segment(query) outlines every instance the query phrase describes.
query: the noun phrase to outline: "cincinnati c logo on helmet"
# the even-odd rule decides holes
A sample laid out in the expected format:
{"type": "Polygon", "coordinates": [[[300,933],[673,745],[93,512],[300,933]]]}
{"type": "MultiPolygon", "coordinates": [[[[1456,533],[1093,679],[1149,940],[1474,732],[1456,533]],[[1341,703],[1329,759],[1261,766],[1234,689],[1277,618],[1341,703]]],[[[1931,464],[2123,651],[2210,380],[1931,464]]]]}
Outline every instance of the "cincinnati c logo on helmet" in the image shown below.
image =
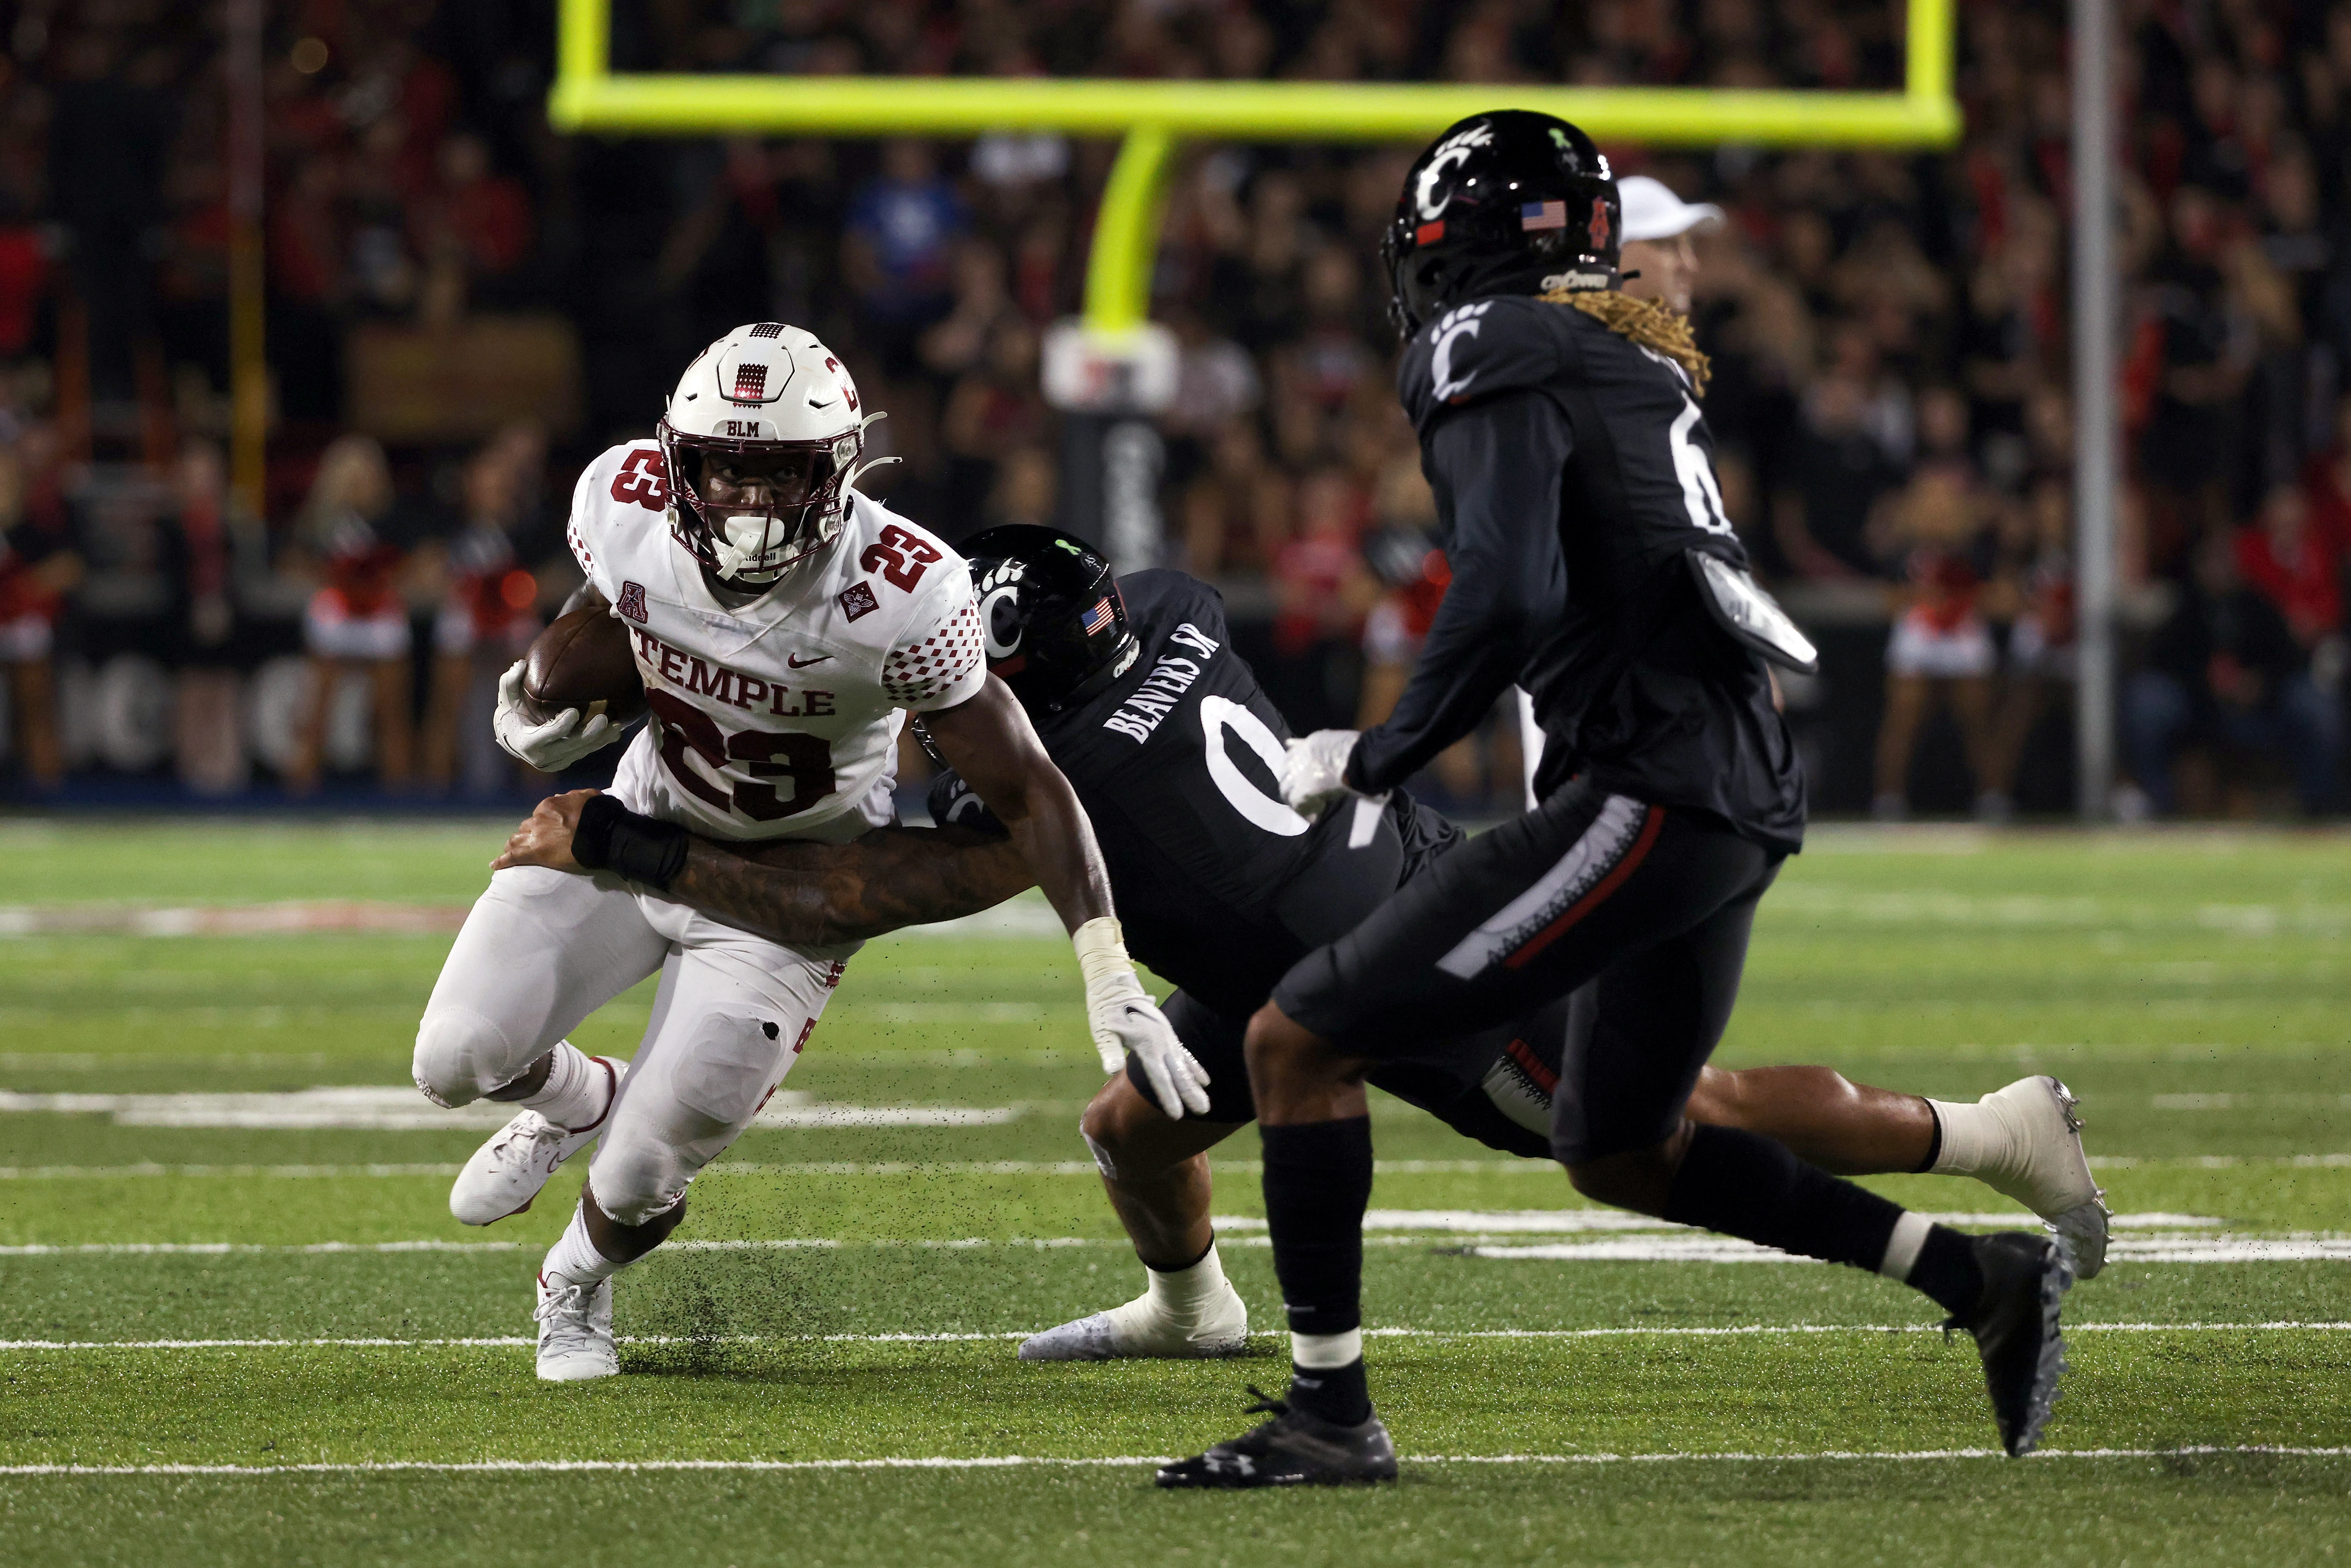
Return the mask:
{"type": "Polygon", "coordinates": [[[1417,177],[1416,201],[1421,218],[1436,219],[1449,204],[1450,196],[1443,201],[1434,199],[1436,183],[1447,168],[1468,160],[1473,149],[1489,145],[1493,139],[1490,124],[1481,121],[1447,139],[1433,152],[1417,177]]]}

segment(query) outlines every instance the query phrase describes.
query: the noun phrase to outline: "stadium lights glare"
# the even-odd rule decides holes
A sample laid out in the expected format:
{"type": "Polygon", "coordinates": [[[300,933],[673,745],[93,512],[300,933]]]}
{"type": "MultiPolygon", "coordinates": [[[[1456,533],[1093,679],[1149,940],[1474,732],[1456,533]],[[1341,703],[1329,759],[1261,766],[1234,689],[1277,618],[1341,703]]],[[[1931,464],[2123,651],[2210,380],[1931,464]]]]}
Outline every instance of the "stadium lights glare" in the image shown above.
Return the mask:
{"type": "Polygon", "coordinates": [[[614,73],[609,68],[610,0],[559,0],[558,71],[549,99],[549,121],[560,131],[674,135],[778,134],[975,136],[1008,130],[1123,138],[1098,217],[1085,293],[1086,325],[1105,335],[1131,331],[1147,319],[1150,279],[1169,168],[1179,140],[1419,142],[1463,116],[1500,107],[1546,110],[1574,121],[1600,139],[1666,146],[1938,148],[1957,141],[1962,120],[1952,89],[1953,0],[1907,0],[1905,89],[1899,92],[1430,84],[614,73]]]}

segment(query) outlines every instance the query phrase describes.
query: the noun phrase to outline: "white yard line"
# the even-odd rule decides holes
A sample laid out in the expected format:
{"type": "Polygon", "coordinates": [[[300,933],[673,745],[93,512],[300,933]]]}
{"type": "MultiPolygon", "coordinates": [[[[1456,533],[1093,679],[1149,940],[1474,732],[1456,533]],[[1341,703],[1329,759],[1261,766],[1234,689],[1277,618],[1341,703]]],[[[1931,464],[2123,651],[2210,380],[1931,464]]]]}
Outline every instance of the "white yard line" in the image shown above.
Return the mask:
{"type": "MultiPolygon", "coordinates": [[[[241,904],[177,904],[130,902],[0,905],[0,938],[58,936],[115,935],[142,937],[237,936],[341,933],[444,934],[457,931],[470,908],[469,904],[338,900],[294,900],[241,904]]],[[[959,920],[901,930],[883,939],[992,939],[1065,936],[1062,924],[1040,895],[1028,894],[959,920]]]]}
{"type": "Polygon", "coordinates": [[[176,1179],[211,1177],[291,1179],[305,1178],[358,1178],[379,1179],[414,1176],[455,1176],[463,1167],[452,1162],[351,1165],[257,1165],[245,1164],[169,1165],[147,1163],[118,1166],[0,1166],[0,1180],[72,1180],[166,1177],[176,1179]]]}
{"type": "MultiPolygon", "coordinates": [[[[156,1177],[383,1178],[416,1176],[455,1176],[461,1167],[456,1163],[379,1163],[346,1165],[174,1164],[141,1163],[114,1166],[0,1166],[0,1181],[156,1177]]],[[[706,1169],[702,1179],[728,1176],[904,1176],[1039,1175],[1069,1177],[1094,1177],[1099,1168],[1090,1160],[1014,1160],[983,1161],[722,1161],[706,1169]]],[[[2242,1167],[2351,1168],[2351,1152],[2290,1155],[2093,1156],[2089,1162],[2095,1169],[2154,1168],[2220,1169],[2242,1167]]],[[[1374,1171],[1381,1176],[1444,1175],[1557,1176],[1557,1167],[1549,1161],[1515,1159],[1405,1160],[1378,1160],[1374,1171]]],[[[990,1116],[1037,1110],[1037,1102],[1010,1107],[893,1107],[881,1110],[977,1112],[990,1116]]],[[[1217,1169],[1237,1176],[1261,1174],[1260,1161],[1217,1158],[1217,1169]]],[[[433,1111],[434,1130],[461,1130],[447,1113],[433,1111]]],[[[863,1108],[819,1106],[819,1112],[856,1112],[863,1108]]]]}
{"type": "MultiPolygon", "coordinates": [[[[1497,1260],[1556,1262],[1606,1261],[1809,1264],[1818,1261],[1727,1237],[1701,1233],[1673,1236],[1629,1237],[1530,1246],[1471,1245],[1465,1249],[1470,1256],[1497,1260]]],[[[2194,1264],[2351,1260],[2351,1236],[2291,1234],[2278,1237],[2223,1236],[2115,1238],[2105,1253],[2110,1262],[2194,1264]]]]}
{"type": "MultiPolygon", "coordinates": [[[[1787,1336],[1930,1334],[1941,1332],[1932,1324],[1820,1325],[1641,1326],[1555,1329],[1449,1330],[1412,1327],[1378,1327],[1362,1331],[1369,1338],[1449,1340],[1530,1340],[1732,1338],[1787,1336]]],[[[121,1341],[0,1340],[0,1352],[187,1351],[218,1349],[387,1348],[522,1348],[537,1342],[523,1336],[481,1337],[351,1337],[169,1339],[121,1341]]],[[[887,1343],[1019,1342],[1038,1330],[973,1333],[831,1333],[812,1335],[617,1336],[625,1344],[793,1344],[806,1343],[887,1343]]],[[[2071,1333],[2351,1333],[2351,1322],[2275,1321],[2268,1322],[2066,1323],[2071,1333]]],[[[1271,1344],[1281,1335],[1266,1332],[1254,1337],[1271,1344]]]]}
{"type": "MultiPolygon", "coordinates": [[[[1550,1210],[1369,1209],[1362,1223],[1366,1231],[1412,1230],[1485,1234],[1616,1232],[1635,1231],[1705,1234],[1648,1216],[1618,1209],[1582,1208],[1550,1210]]],[[[2111,1224],[2120,1229],[2219,1228],[2228,1222],[2218,1218],[2158,1211],[2116,1215],[2111,1224]]],[[[1920,1218],[1952,1226],[2000,1226],[2032,1223],[2029,1211],[2019,1209],[1982,1212],[1922,1212],[1920,1218]]],[[[1213,1223],[1218,1231],[1264,1231],[1269,1222],[1257,1217],[1213,1216],[1213,1223]]]]}
{"type": "MultiPolygon", "coordinates": [[[[1172,1463],[1171,1455],[1065,1458],[1010,1455],[969,1457],[896,1457],[854,1459],[756,1460],[711,1459],[594,1460],[351,1461],[257,1466],[184,1464],[122,1465],[37,1464],[0,1466],[0,1477],[340,1475],[415,1472],[452,1474],[836,1471],[914,1469],[973,1470],[1022,1468],[1128,1468],[1172,1463]]],[[[1664,1463],[1916,1462],[2006,1458],[2003,1451],[1986,1448],[1936,1450],[1824,1451],[1779,1453],[1732,1451],[1405,1456],[1405,1463],[1505,1466],[1664,1463]]],[[[2184,1457],[2251,1456],[2351,1458],[2351,1448],[2257,1445],[2189,1445],[2166,1448],[2041,1449],[2027,1458],[2034,1462],[2082,1459],[2157,1459],[2184,1457]]]]}
{"type": "MultiPolygon", "coordinates": [[[[0,1113],[108,1114],[116,1125],[149,1127],[410,1131],[485,1130],[502,1126],[517,1113],[510,1104],[482,1100],[453,1111],[431,1105],[411,1086],[321,1086],[287,1092],[144,1093],[24,1092],[0,1091],[0,1113]]],[[[958,1127],[1005,1124],[1029,1114],[1032,1103],[992,1107],[919,1105],[877,1106],[818,1103],[806,1092],[778,1090],[754,1119],[752,1127],[787,1130],[890,1127],[958,1127]]]]}
{"type": "Polygon", "coordinates": [[[2277,1166],[2294,1168],[2351,1168],[2351,1152],[2285,1155],[2226,1155],[2179,1156],[2091,1156],[2088,1163],[2095,1168],[2160,1168],[2220,1169],[2244,1166],[2277,1166]]]}
{"type": "MultiPolygon", "coordinates": [[[[1425,1221],[1409,1210],[1367,1215],[1365,1246],[1391,1248],[1430,1247],[1436,1235],[1458,1239],[1461,1254],[1499,1261],[1739,1263],[1806,1264],[1818,1260],[1698,1230],[1667,1232],[1656,1222],[1609,1211],[1475,1215],[1432,1211],[1425,1221]],[[1511,1236],[1590,1232],[1621,1232],[1586,1240],[1515,1245],[1511,1236]]],[[[2336,1232],[2208,1233],[2116,1237],[2106,1254],[2113,1260],[2170,1263],[2287,1262],[2351,1259],[2351,1237],[2336,1232]]],[[[298,1244],[207,1242],[107,1242],[0,1244],[0,1258],[445,1253],[508,1252],[523,1249],[520,1241],[420,1239],[371,1243],[331,1241],[298,1244]]],[[[713,1252],[852,1249],[1123,1249],[1131,1244],[1122,1237],[695,1239],[666,1243],[664,1252],[713,1252]]],[[[1222,1246],[1238,1249],[1270,1249],[1261,1222],[1220,1218],[1222,1246]]],[[[2015,1221],[2018,1215],[1944,1215],[1939,1219],[1959,1223],[2015,1221]]],[[[2146,1216],[2148,1224],[2215,1224],[2191,1216],[2146,1216]]]]}

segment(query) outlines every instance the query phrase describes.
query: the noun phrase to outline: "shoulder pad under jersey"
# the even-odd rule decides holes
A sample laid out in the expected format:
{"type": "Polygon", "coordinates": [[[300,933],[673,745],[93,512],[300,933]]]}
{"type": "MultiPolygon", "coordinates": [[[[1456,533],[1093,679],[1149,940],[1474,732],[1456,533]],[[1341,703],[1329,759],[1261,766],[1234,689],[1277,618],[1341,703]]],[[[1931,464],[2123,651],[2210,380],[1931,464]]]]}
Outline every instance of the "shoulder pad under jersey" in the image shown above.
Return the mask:
{"type": "Polygon", "coordinates": [[[1555,377],[1561,361],[1561,308],[1526,296],[1496,296],[1454,308],[1435,318],[1410,343],[1399,364],[1399,396],[1416,428],[1425,432],[1431,421],[1444,410],[1509,391],[1541,387],[1555,377]]]}
{"type": "Polygon", "coordinates": [[[1188,622],[1218,643],[1227,640],[1226,613],[1220,591],[1215,586],[1175,569],[1151,568],[1120,576],[1118,585],[1132,628],[1145,646],[1152,645],[1178,625],[1188,622]]]}

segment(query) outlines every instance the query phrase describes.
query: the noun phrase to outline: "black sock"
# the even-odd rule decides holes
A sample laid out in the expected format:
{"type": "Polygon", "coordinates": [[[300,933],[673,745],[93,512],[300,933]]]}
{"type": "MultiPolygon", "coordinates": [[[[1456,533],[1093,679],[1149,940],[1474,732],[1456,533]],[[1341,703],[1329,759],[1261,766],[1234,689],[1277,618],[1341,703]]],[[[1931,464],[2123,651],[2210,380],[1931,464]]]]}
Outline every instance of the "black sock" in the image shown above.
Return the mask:
{"type": "Polygon", "coordinates": [[[1902,1211],[1896,1204],[1799,1160],[1781,1144],[1742,1130],[1698,1124],[1668,1196],[1662,1218],[1720,1232],[1788,1251],[1877,1271],[1902,1211]]]}
{"type": "Polygon", "coordinates": [[[1137,1258],[1147,1269],[1159,1273],[1173,1273],[1181,1272],[1196,1266],[1206,1259],[1209,1252],[1215,1250],[1217,1243],[1213,1232],[1208,1243],[1197,1253],[1182,1261],[1166,1264],[1158,1263],[1142,1256],[1138,1247],[1137,1258]]]}
{"type": "Polygon", "coordinates": [[[1343,1367],[1306,1369],[1295,1365],[1286,1401],[1292,1406],[1340,1425],[1355,1426],[1369,1418],[1372,1411],[1364,1364],[1360,1357],[1343,1367]]]}
{"type": "Polygon", "coordinates": [[[1905,1281],[1930,1297],[1957,1317],[1971,1317],[1980,1299],[1985,1281],[1970,1237],[1939,1224],[1932,1226],[1905,1281]]]}
{"type": "Polygon", "coordinates": [[[1928,1106],[1931,1127],[1930,1142],[1925,1157],[1914,1169],[1913,1174],[1925,1174],[1932,1172],[1943,1141],[1943,1128],[1940,1116],[1929,1102],[1928,1106]]]}
{"type": "MultiPolygon", "coordinates": [[[[1356,1329],[1361,1325],[1362,1223],[1373,1184],[1373,1149],[1367,1115],[1326,1122],[1261,1127],[1264,1194],[1275,1265],[1290,1330],[1299,1334],[1331,1334],[1356,1329]]],[[[1364,1419],[1369,1408],[1361,1363],[1352,1368],[1308,1370],[1292,1386],[1291,1402],[1315,1414],[1351,1424],[1364,1419]]]]}

